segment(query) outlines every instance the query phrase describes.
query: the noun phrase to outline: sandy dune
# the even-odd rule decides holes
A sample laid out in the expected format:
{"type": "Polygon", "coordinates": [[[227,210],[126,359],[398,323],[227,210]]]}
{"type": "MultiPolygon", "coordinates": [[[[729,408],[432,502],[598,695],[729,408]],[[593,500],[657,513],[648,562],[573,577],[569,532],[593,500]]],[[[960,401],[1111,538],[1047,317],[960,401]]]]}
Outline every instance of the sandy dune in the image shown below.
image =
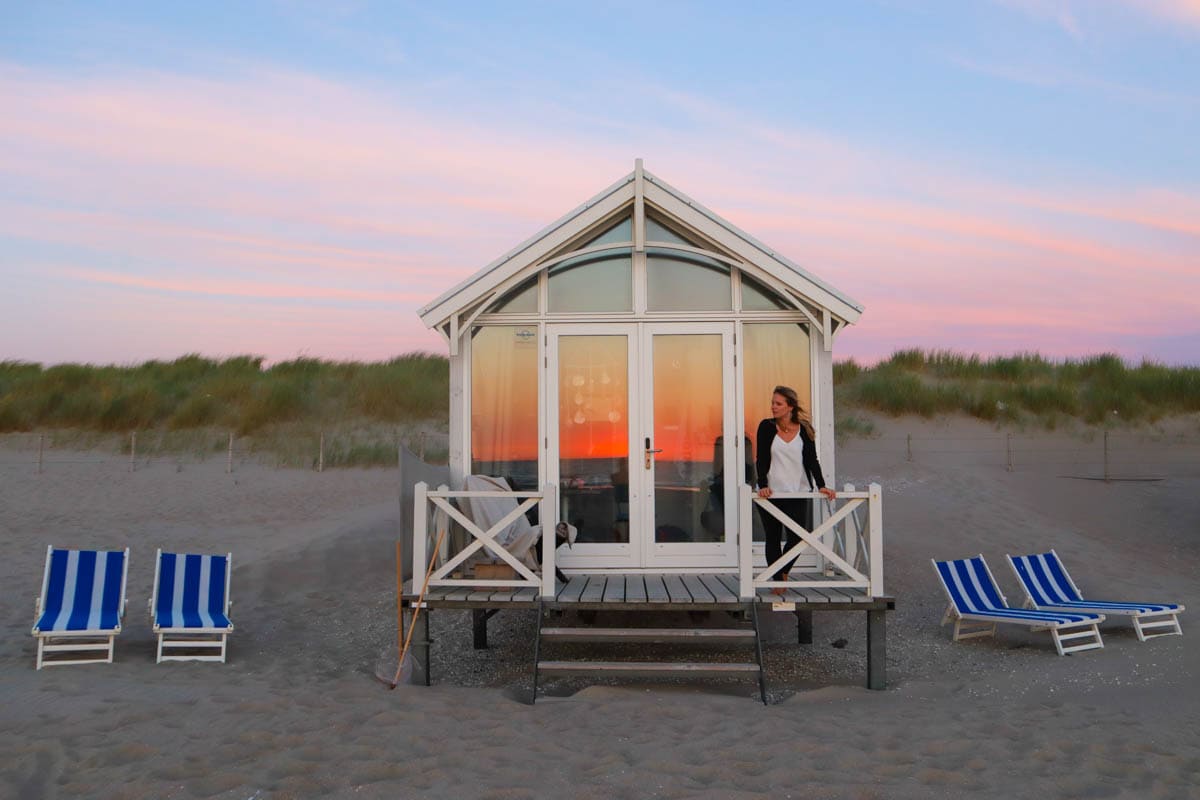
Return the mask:
{"type": "MultiPolygon", "coordinates": [[[[1057,477],[1063,470],[1028,462],[1015,471],[930,454],[909,462],[902,447],[854,440],[839,450],[839,480],[885,485],[886,580],[899,605],[888,621],[888,691],[866,692],[863,614],[817,614],[814,645],[796,647],[790,614],[768,620],[774,706],[756,703],[756,687],[742,684],[551,686],[534,707],[519,701],[528,679],[529,614],[505,613],[492,620],[490,651],[471,651],[466,615],[441,611],[435,618],[434,686],[385,690],[374,675],[394,663],[394,540],[398,522],[395,472],[386,470],[290,471],[244,464],[227,476],[223,461],[144,464],[131,474],[124,459],[92,454],[36,472],[22,451],[0,450],[0,535],[4,543],[0,616],[0,798],[288,798],[327,797],[825,798],[1034,797],[1200,798],[1200,661],[1195,614],[1200,613],[1200,466],[1200,435],[1173,439],[1163,481],[1102,483],[1057,477]],[[1126,622],[1107,623],[1104,650],[1059,659],[1046,636],[1005,629],[997,639],[954,644],[938,623],[944,604],[928,559],[984,553],[1011,601],[1020,596],[1002,554],[1056,547],[1086,591],[1115,598],[1172,600],[1188,604],[1183,636],[1139,643],[1126,622]],[[35,669],[30,627],[47,543],[75,547],[132,547],[128,616],[113,665],[35,669]],[[146,607],[157,548],[233,553],[234,634],[228,664],[155,664],[146,607]]],[[[977,424],[904,423],[903,429],[965,437],[996,432],[977,424]]],[[[1149,462],[1164,445],[1148,440],[1141,452],[1149,462]]]]}

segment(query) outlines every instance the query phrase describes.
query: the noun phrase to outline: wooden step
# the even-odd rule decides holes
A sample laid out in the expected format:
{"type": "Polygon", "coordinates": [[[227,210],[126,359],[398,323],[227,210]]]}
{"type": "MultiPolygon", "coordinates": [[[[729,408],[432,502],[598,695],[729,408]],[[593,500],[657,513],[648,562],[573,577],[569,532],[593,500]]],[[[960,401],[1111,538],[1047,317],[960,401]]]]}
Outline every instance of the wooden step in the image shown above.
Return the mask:
{"type": "Polygon", "coordinates": [[[556,676],[580,676],[649,677],[684,677],[759,674],[759,665],[752,663],[649,662],[555,661],[540,661],[537,666],[539,673],[556,676]]]}
{"type": "Polygon", "coordinates": [[[593,627],[569,627],[541,628],[541,635],[544,640],[584,642],[636,642],[649,643],[672,642],[697,642],[753,641],[755,634],[752,628],[717,629],[713,628],[594,628],[593,627]]]}

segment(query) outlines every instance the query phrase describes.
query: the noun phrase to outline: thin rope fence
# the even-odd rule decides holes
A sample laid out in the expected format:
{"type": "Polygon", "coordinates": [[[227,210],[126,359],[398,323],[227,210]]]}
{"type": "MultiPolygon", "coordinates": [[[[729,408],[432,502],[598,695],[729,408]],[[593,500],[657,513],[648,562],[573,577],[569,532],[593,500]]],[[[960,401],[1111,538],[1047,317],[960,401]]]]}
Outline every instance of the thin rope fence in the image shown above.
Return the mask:
{"type": "Polygon", "coordinates": [[[1062,435],[1011,434],[961,436],[945,435],[909,435],[847,440],[839,444],[839,454],[845,457],[857,454],[892,457],[906,462],[933,464],[943,467],[998,467],[1010,472],[1060,473],[1067,477],[1095,477],[1112,480],[1179,476],[1200,477],[1200,436],[1172,437],[1135,433],[1103,431],[1088,437],[1073,438],[1062,435]]]}
{"type": "Polygon", "coordinates": [[[59,437],[52,433],[10,434],[0,437],[0,471],[18,471],[49,472],[56,466],[83,465],[134,472],[164,464],[173,466],[218,460],[224,463],[226,472],[233,473],[243,464],[273,465],[277,468],[308,468],[319,472],[343,467],[386,467],[399,465],[399,448],[406,447],[423,461],[444,464],[449,448],[448,433],[426,431],[396,435],[390,438],[316,431],[279,437],[264,441],[231,433],[186,436],[184,441],[154,432],[131,433],[123,437],[110,436],[85,438],[76,436],[59,437]]]}

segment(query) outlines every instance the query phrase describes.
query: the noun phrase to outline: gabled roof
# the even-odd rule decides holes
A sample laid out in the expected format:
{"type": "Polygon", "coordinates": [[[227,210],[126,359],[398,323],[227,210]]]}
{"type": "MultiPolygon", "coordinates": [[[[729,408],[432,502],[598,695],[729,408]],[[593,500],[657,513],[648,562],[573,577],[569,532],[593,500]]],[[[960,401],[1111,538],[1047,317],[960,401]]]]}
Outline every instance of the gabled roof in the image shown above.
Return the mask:
{"type": "Polygon", "coordinates": [[[427,327],[436,328],[475,305],[502,286],[536,271],[538,264],[586,231],[627,205],[638,201],[704,236],[751,267],[756,267],[802,298],[846,324],[856,323],[864,308],[857,302],[650,173],[642,170],[640,160],[633,171],[419,310],[418,314],[427,327]]]}

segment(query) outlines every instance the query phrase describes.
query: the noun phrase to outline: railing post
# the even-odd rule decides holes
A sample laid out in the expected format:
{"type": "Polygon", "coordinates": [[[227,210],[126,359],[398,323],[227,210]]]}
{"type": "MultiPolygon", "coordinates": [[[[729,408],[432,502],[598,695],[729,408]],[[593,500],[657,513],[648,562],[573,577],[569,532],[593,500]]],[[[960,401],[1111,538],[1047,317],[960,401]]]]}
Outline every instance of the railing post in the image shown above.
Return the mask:
{"type": "MultiPolygon", "coordinates": [[[[451,523],[450,519],[443,513],[436,518],[444,521],[447,528],[446,535],[442,536],[440,528],[434,534],[441,537],[442,543],[437,555],[438,563],[443,565],[448,559],[451,546],[449,531],[449,527],[451,523]]],[[[450,492],[450,487],[445,484],[441,484],[438,488],[439,492],[444,494],[450,492]]],[[[462,543],[456,542],[456,546],[461,546],[462,543]]]]}
{"type": "Polygon", "coordinates": [[[427,499],[428,485],[424,482],[418,482],[414,488],[414,516],[412,534],[413,566],[412,575],[414,591],[421,585],[426,569],[427,517],[427,499]]]}
{"type": "Polygon", "coordinates": [[[754,599],[752,554],[753,520],[752,512],[753,502],[753,487],[743,484],[739,488],[738,499],[738,511],[739,515],[738,536],[739,592],[741,599],[754,599]]]}
{"type": "Polygon", "coordinates": [[[883,553],[882,490],[879,483],[871,483],[868,488],[869,496],[868,501],[869,555],[870,561],[869,565],[870,589],[872,597],[884,596],[883,571],[883,553]]]}
{"type": "Polygon", "coordinates": [[[552,510],[555,506],[555,484],[546,483],[542,488],[542,496],[539,509],[539,520],[542,526],[542,587],[541,594],[544,599],[553,599],[556,593],[556,571],[555,560],[557,544],[556,520],[552,510]]]}
{"type": "MultiPolygon", "coordinates": [[[[843,557],[852,567],[857,567],[858,541],[857,518],[853,512],[843,520],[843,544],[844,548],[843,557]]],[[[856,491],[855,485],[847,483],[844,487],[845,493],[852,493],[856,491]]]]}

